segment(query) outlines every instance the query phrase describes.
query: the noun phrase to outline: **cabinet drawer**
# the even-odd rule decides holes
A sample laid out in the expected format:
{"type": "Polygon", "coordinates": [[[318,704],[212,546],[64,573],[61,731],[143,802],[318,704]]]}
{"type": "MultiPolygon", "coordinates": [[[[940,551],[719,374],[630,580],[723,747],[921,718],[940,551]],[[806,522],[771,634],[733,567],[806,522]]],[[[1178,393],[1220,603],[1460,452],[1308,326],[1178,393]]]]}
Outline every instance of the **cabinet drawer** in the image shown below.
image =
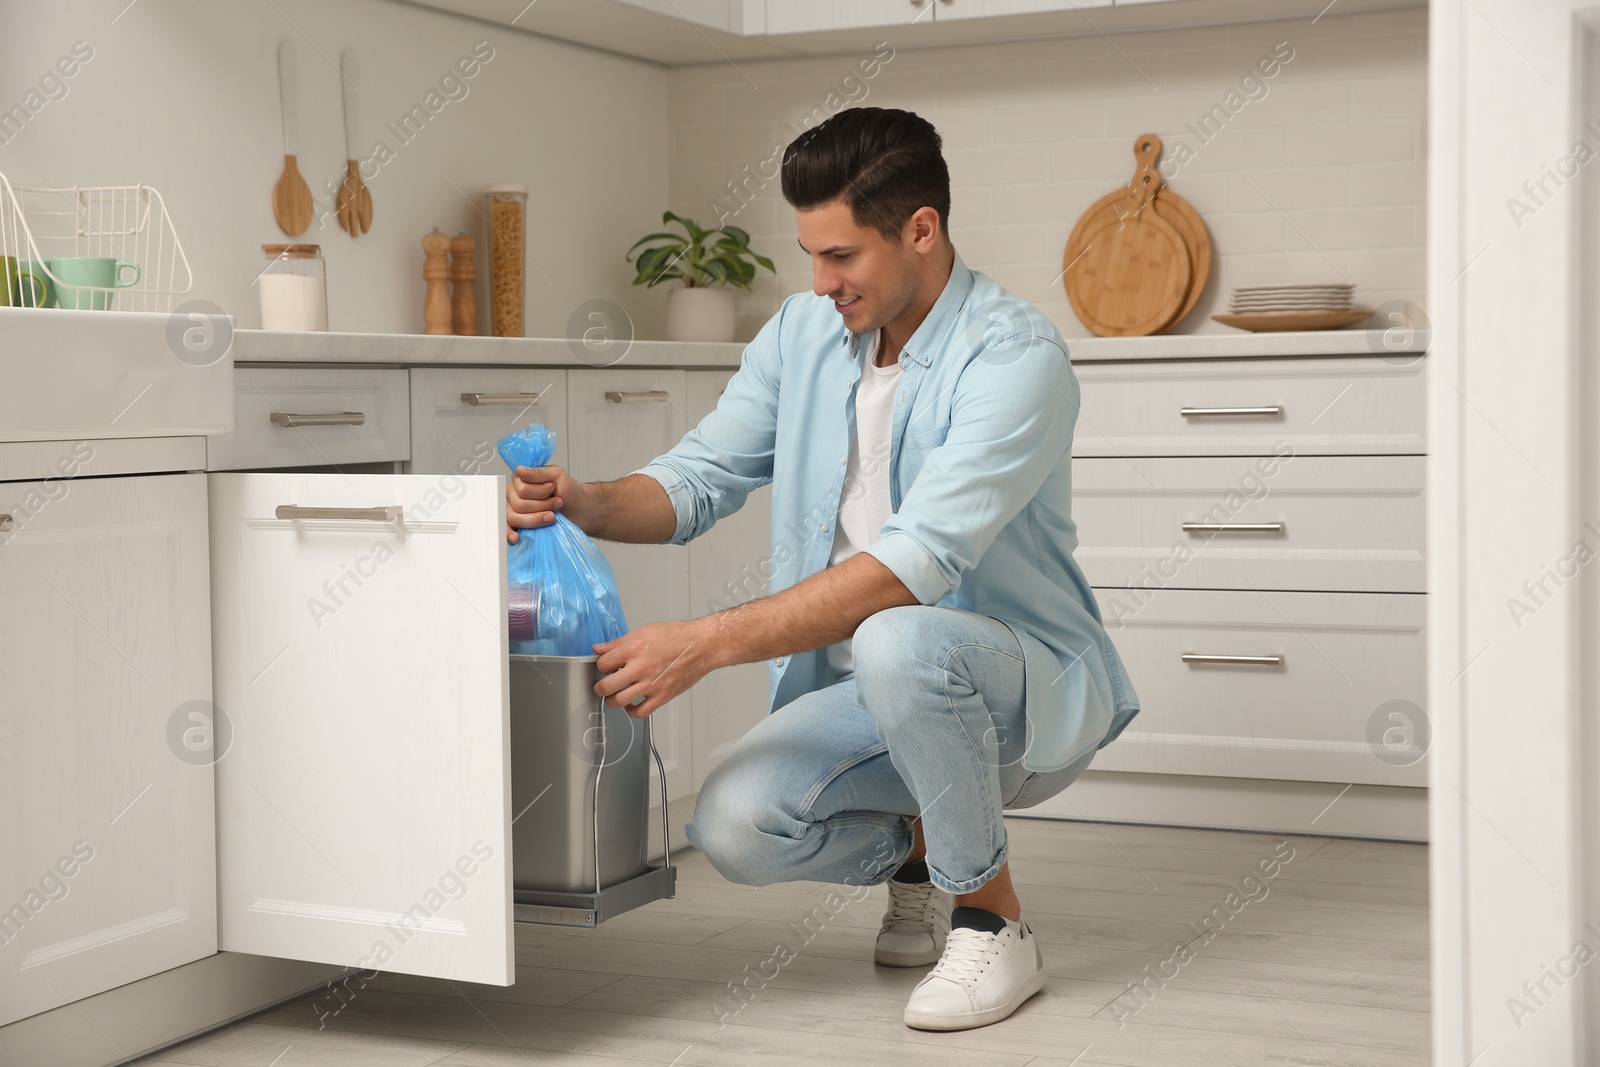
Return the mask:
{"type": "Polygon", "coordinates": [[[1332,457],[1286,454],[1263,457],[1179,458],[1091,458],[1074,462],[1073,510],[1081,541],[1075,555],[1092,585],[1144,588],[1209,588],[1397,592],[1425,592],[1425,456],[1332,457]]]}
{"type": "Polygon", "coordinates": [[[566,370],[544,368],[413,368],[410,372],[411,446],[410,473],[509,474],[496,449],[501,437],[535,423],[543,423],[557,435],[552,463],[566,466],[567,409],[566,370]]]}
{"type": "Polygon", "coordinates": [[[1426,786],[1425,597],[1413,594],[1312,593],[1163,590],[1155,591],[1095,590],[1108,629],[1141,700],[1142,710],[1123,734],[1096,757],[1095,769],[1414,786],[1426,786]]]}
{"type": "Polygon", "coordinates": [[[1074,365],[1081,389],[1081,409],[1072,450],[1075,456],[1193,455],[1268,455],[1287,443],[1298,454],[1423,454],[1425,450],[1424,358],[1401,364],[1374,357],[1353,357],[1074,365]]]}
{"type": "Polygon", "coordinates": [[[234,389],[235,421],[232,433],[208,436],[208,470],[299,467],[404,460],[409,458],[408,391],[406,370],[400,369],[267,368],[236,368],[234,389]]]}

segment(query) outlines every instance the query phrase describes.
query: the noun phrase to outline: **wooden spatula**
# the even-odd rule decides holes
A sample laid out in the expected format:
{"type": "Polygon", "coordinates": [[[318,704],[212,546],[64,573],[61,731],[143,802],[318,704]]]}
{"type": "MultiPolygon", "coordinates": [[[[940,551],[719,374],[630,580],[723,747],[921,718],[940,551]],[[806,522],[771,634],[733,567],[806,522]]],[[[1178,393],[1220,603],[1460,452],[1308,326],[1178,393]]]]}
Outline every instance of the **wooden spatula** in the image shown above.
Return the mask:
{"type": "Polygon", "coordinates": [[[313,203],[309,187],[299,172],[294,151],[295,105],[295,58],[292,45],[285,41],[280,44],[278,55],[285,158],[284,170],[274,188],[273,197],[274,217],[283,232],[291,236],[296,236],[308,230],[313,217],[313,203]]]}
{"type": "Polygon", "coordinates": [[[347,154],[347,174],[339,190],[337,215],[339,223],[353,238],[370,229],[372,214],[371,196],[360,175],[353,134],[354,94],[358,88],[356,63],[353,53],[346,51],[341,57],[340,68],[343,91],[343,109],[347,154]]]}

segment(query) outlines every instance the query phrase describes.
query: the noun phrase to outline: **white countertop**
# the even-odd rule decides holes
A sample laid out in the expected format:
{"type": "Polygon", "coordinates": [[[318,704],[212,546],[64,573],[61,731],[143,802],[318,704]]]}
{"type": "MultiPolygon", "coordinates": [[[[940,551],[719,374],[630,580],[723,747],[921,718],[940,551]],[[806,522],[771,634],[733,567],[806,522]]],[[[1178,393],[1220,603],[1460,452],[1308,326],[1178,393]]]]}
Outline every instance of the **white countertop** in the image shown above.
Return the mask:
{"type": "Polygon", "coordinates": [[[1166,359],[1206,359],[1356,355],[1397,355],[1426,351],[1428,341],[1427,330],[1343,330],[1252,333],[1242,331],[1219,334],[1160,335],[1144,337],[1107,337],[1073,338],[1066,340],[1072,362],[1166,359]]]}
{"type": "Polygon", "coordinates": [[[277,332],[243,329],[234,333],[232,356],[236,363],[320,363],[426,365],[592,366],[738,367],[744,347],[743,343],[700,343],[638,340],[590,349],[579,339],[399,334],[277,332]]]}
{"type": "MultiPolygon", "coordinates": [[[[744,343],[700,343],[639,340],[606,348],[586,348],[581,341],[562,338],[517,338],[341,333],[303,333],[237,330],[231,355],[236,363],[313,363],[410,365],[611,366],[619,365],[705,368],[738,367],[744,343]]],[[[1412,347],[1386,348],[1385,341],[1426,349],[1426,331],[1341,330],[1308,332],[1200,334],[1118,338],[1067,338],[1070,357],[1075,362],[1140,360],[1392,355],[1413,351],[1412,347]]]]}

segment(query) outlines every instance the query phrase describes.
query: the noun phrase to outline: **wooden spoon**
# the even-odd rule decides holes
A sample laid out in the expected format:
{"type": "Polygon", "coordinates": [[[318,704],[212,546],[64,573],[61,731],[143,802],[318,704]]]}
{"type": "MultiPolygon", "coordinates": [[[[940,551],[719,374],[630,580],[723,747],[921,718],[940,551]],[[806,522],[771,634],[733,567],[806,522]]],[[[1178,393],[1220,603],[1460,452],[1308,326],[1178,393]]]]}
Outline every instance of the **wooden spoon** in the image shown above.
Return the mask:
{"type": "Polygon", "coordinates": [[[313,202],[309,187],[299,172],[293,148],[295,63],[293,47],[288,41],[280,43],[278,55],[285,158],[284,170],[274,188],[273,199],[274,216],[282,231],[291,236],[296,236],[308,230],[313,217],[313,202]]]}
{"type": "Polygon", "coordinates": [[[355,57],[348,51],[341,56],[340,68],[343,90],[343,111],[347,152],[347,174],[339,190],[337,215],[340,226],[354,237],[370,229],[372,214],[372,202],[370,193],[361,178],[354,145],[353,132],[354,94],[358,87],[355,57]]]}

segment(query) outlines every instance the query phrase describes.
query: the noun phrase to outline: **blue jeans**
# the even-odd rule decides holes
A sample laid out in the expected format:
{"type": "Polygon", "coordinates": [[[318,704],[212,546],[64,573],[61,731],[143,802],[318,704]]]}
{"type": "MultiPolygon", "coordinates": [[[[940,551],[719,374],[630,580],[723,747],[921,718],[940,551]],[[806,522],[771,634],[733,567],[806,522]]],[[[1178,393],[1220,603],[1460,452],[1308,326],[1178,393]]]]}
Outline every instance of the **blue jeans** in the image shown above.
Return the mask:
{"type": "Polygon", "coordinates": [[[728,880],[754,886],[796,880],[873,885],[885,880],[904,862],[913,842],[910,816],[921,815],[931,881],[953,895],[973,892],[997,874],[1008,858],[1002,810],[1037,804],[1066,788],[1091,763],[1093,752],[1057,772],[1028,772],[1020,765],[1026,746],[1023,652],[1008,627],[995,618],[959,609],[911,604],[873,613],[857,628],[852,647],[855,672],[786,704],[738,740],[705,782],[686,836],[728,880]]]}

